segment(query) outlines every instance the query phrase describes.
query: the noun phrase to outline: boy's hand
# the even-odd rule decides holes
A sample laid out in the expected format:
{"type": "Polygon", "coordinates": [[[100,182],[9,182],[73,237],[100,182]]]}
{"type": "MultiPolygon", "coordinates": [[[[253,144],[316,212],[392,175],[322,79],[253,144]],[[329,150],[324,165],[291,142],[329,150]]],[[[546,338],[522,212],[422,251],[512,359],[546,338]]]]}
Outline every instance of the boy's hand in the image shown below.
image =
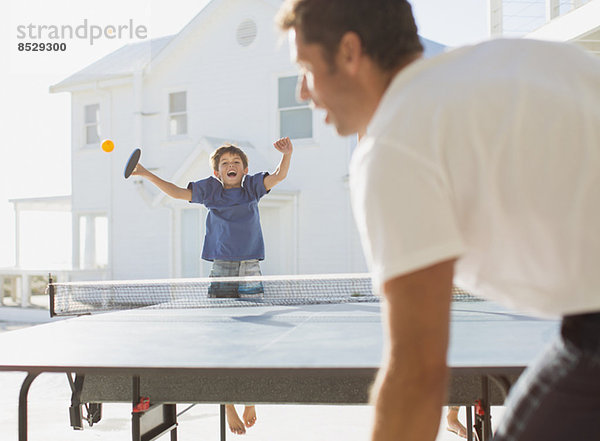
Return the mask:
{"type": "Polygon", "coordinates": [[[132,175],[142,176],[147,176],[149,172],[148,171],[148,170],[143,167],[139,162],[134,169],[132,173],[132,175]]]}
{"type": "Polygon", "coordinates": [[[285,137],[278,140],[273,144],[276,149],[283,154],[291,154],[293,150],[293,146],[291,141],[289,137],[285,137]]]}
{"type": "Polygon", "coordinates": [[[290,165],[293,148],[292,142],[290,141],[289,136],[278,140],[273,143],[274,147],[283,154],[280,162],[275,172],[266,176],[265,177],[263,182],[267,191],[271,190],[273,187],[286,178],[290,165]]]}

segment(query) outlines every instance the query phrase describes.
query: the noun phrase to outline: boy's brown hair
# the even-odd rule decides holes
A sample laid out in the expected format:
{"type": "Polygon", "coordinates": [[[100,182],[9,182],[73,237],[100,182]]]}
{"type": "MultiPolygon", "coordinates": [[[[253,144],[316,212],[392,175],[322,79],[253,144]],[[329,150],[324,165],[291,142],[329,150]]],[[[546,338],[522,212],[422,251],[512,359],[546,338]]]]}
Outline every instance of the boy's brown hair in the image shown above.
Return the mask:
{"type": "Polygon", "coordinates": [[[376,62],[382,70],[392,70],[400,66],[409,58],[423,52],[411,6],[406,0],[286,0],[277,14],[276,21],[281,30],[286,31],[294,27],[299,31],[297,37],[307,44],[317,43],[323,46],[325,59],[333,66],[333,61],[342,37],[346,32],[355,32],[361,39],[364,53],[376,62]]]}
{"type": "Polygon", "coordinates": [[[238,155],[241,159],[245,170],[248,166],[248,159],[245,153],[238,147],[233,144],[228,143],[222,145],[218,148],[211,154],[210,159],[211,165],[214,171],[218,171],[220,159],[224,153],[228,153],[232,155],[238,155]]]}

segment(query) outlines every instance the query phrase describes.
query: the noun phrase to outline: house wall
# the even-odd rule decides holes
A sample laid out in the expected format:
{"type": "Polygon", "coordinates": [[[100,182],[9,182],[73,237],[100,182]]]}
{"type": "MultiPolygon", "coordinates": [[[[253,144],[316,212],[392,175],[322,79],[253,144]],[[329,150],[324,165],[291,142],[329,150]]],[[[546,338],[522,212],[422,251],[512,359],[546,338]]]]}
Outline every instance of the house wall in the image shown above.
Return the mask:
{"type": "MultiPolygon", "coordinates": [[[[277,81],[280,76],[295,75],[297,70],[291,63],[286,41],[280,43],[273,24],[274,6],[264,1],[231,0],[212,3],[209,13],[199,15],[165,50],[141,77],[141,106],[136,104],[136,88],[133,79],[106,89],[73,93],[73,217],[88,210],[108,212],[111,249],[109,278],[121,279],[172,277],[180,274],[180,209],[189,209],[189,204],[164,200],[157,202],[157,191],[147,182],[141,183],[135,178],[123,179],[122,172],[125,161],[140,139],[142,150],[141,163],[169,181],[204,137],[248,140],[275,170],[281,155],[271,145],[278,138],[277,81]],[[117,146],[112,154],[107,154],[98,149],[81,149],[83,104],[97,100],[101,102],[103,138],[112,138],[117,146]],[[168,138],[168,93],[187,91],[188,135],[176,138],[168,138]],[[240,22],[249,18],[257,22],[257,38],[250,46],[242,47],[236,42],[236,30],[240,22]]],[[[278,187],[261,202],[265,240],[285,243],[267,243],[266,248],[273,250],[263,266],[270,273],[294,271],[300,273],[353,272],[366,270],[350,209],[347,181],[348,162],[353,142],[337,135],[332,128],[325,125],[323,112],[314,111],[313,140],[296,140],[291,169],[285,184],[297,196],[284,202],[278,202],[278,187]],[[296,235],[273,231],[282,221],[295,224],[296,235]]],[[[197,180],[206,176],[206,168],[200,171],[197,180]]],[[[250,163],[250,172],[259,172],[250,163]]]]}

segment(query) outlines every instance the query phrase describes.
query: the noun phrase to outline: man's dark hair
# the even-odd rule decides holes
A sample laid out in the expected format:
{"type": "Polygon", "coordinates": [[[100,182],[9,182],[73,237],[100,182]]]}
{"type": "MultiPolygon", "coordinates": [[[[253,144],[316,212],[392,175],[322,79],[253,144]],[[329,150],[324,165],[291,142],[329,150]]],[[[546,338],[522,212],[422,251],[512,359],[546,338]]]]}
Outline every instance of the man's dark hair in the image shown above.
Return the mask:
{"type": "Polygon", "coordinates": [[[361,39],[364,53],[370,57],[384,70],[391,70],[403,64],[407,59],[423,52],[423,48],[417,33],[417,28],[412,12],[411,5],[405,0],[286,0],[279,11],[276,20],[279,27],[285,31],[295,27],[300,33],[297,37],[307,44],[317,43],[323,46],[326,59],[332,64],[342,36],[349,31],[355,32],[361,39]]]}

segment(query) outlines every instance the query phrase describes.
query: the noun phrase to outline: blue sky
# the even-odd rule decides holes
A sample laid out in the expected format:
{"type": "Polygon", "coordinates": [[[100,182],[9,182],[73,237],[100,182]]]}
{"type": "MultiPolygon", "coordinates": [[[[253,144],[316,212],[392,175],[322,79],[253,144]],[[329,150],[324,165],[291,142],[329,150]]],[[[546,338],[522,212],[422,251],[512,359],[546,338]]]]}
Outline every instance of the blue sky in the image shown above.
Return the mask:
{"type": "MultiPolygon", "coordinates": [[[[91,45],[86,41],[70,42],[66,53],[25,53],[17,51],[17,27],[33,23],[77,26],[87,19],[89,23],[121,25],[131,20],[147,28],[149,37],[154,38],[175,33],[182,29],[206,4],[206,0],[172,0],[168,2],[157,0],[105,0],[101,2],[58,0],[11,0],[0,4],[0,57],[3,61],[0,71],[0,126],[3,137],[0,147],[0,267],[13,264],[14,233],[14,220],[8,199],[16,198],[50,196],[70,194],[70,94],[50,94],[47,88],[130,41],[126,39],[105,40],[91,45]]],[[[449,46],[458,46],[487,38],[487,0],[414,0],[412,4],[421,35],[449,46]]],[[[42,234],[47,230],[61,236],[66,234],[60,220],[54,218],[45,224],[38,219],[28,219],[26,229],[42,234]]],[[[49,257],[35,249],[35,234],[29,234],[23,244],[31,266],[49,257]]],[[[71,249],[64,249],[58,256],[59,260],[67,257],[71,249]]]]}

